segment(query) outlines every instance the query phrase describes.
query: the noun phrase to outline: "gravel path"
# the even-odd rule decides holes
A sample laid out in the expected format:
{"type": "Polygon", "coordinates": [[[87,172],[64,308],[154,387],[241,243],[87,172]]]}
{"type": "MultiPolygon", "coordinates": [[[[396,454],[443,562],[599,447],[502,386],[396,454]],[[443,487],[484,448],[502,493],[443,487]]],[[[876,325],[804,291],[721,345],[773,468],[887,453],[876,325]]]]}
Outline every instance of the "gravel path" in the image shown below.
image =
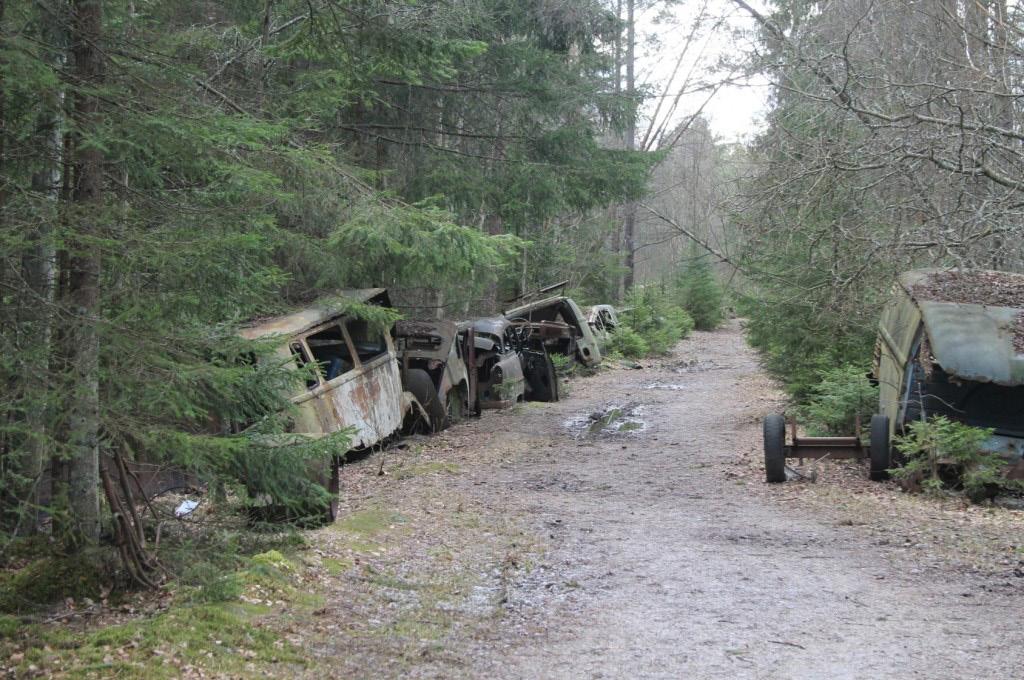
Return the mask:
{"type": "MultiPolygon", "coordinates": [[[[887,534],[884,512],[900,506],[893,489],[860,498],[831,495],[828,503],[814,502],[792,484],[768,487],[751,461],[760,450],[760,417],[780,401],[735,325],[713,333],[696,333],[666,359],[642,370],[611,370],[572,382],[570,396],[557,404],[529,405],[514,413],[489,414],[422,445],[411,460],[390,452],[383,461],[393,474],[378,478],[379,456],[347,468],[349,512],[388,506],[399,519],[378,537],[380,549],[347,546],[353,531],[321,531],[324,554],[357,556],[347,576],[323,576],[333,630],[323,632],[314,653],[340,676],[539,678],[1019,678],[1024,664],[1024,580],[1010,572],[972,571],[923,542],[887,534]],[[389,582],[353,592],[353,568],[364,584],[367,566],[417,585],[405,590],[389,582]],[[398,625],[409,617],[437,624],[427,629],[398,625]],[[855,522],[866,504],[877,516],[855,522]]],[[[1010,512],[1001,535],[1020,537],[1024,522],[1010,512]]],[[[893,531],[919,526],[902,514],[893,531]]],[[[971,524],[957,523],[954,530],[970,531],[971,524]]],[[[941,544],[957,544],[956,533],[941,544]]]]}

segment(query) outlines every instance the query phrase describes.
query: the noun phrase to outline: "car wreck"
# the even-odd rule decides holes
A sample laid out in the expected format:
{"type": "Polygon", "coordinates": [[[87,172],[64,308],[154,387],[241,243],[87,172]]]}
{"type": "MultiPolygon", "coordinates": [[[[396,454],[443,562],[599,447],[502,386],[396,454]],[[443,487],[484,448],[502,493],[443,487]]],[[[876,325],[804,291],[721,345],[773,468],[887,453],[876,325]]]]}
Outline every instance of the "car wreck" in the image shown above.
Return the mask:
{"type": "Polygon", "coordinates": [[[475,363],[477,375],[478,394],[481,408],[492,409],[507,408],[520,401],[557,401],[559,397],[557,377],[554,365],[543,344],[530,340],[531,329],[502,317],[490,317],[463,323],[460,332],[472,332],[475,336],[475,363]]]}
{"type": "Polygon", "coordinates": [[[941,415],[972,426],[990,428],[995,431],[986,448],[1003,455],[1009,462],[1019,462],[1024,456],[1024,275],[982,270],[918,270],[902,274],[881,316],[873,373],[880,390],[879,413],[888,420],[888,434],[902,433],[909,422],[941,415]]]}
{"type": "Polygon", "coordinates": [[[521,343],[517,327],[503,317],[489,317],[467,322],[459,328],[463,332],[473,331],[474,337],[475,363],[480,407],[484,409],[507,408],[525,399],[526,381],[519,353],[521,343]]]}
{"type": "Polygon", "coordinates": [[[550,353],[555,353],[574,358],[582,364],[589,367],[598,365],[602,359],[599,345],[586,316],[571,298],[564,296],[556,296],[520,305],[505,312],[505,318],[529,329],[529,336],[550,353]]]}
{"type": "MultiPolygon", "coordinates": [[[[401,433],[404,422],[420,417],[430,420],[416,396],[404,390],[395,349],[390,334],[347,311],[349,303],[390,307],[387,289],[342,290],[336,299],[279,317],[263,320],[241,329],[240,335],[249,340],[277,339],[279,343],[274,354],[286,368],[305,374],[305,387],[289,397],[294,407],[291,434],[317,438],[351,428],[354,432],[350,450],[365,450],[384,443],[401,433]]],[[[339,485],[339,469],[343,452],[338,452],[328,469],[312,471],[312,475],[336,500],[325,510],[326,519],[333,520],[337,512],[336,499],[339,485]]]]}
{"type": "Polygon", "coordinates": [[[457,422],[466,414],[479,414],[479,399],[476,385],[478,372],[474,369],[476,352],[473,328],[460,333],[453,321],[423,321],[401,320],[395,324],[393,332],[403,385],[410,392],[415,395],[430,417],[430,428],[436,432],[457,422]]]}
{"type": "Polygon", "coordinates": [[[1002,456],[1008,463],[1007,476],[1024,479],[1024,275],[984,270],[927,270],[909,271],[900,276],[880,317],[872,377],[879,386],[879,410],[871,419],[868,446],[863,445],[859,432],[849,437],[798,437],[795,421],[789,421],[790,443],[786,443],[786,422],[781,415],[769,415],[764,422],[765,465],[767,482],[784,482],[786,458],[869,458],[871,479],[883,480],[894,463],[892,437],[906,432],[909,423],[941,415],[953,421],[994,430],[985,448],[1002,456]]]}
{"type": "Polygon", "coordinates": [[[606,343],[612,333],[618,327],[619,323],[616,310],[612,305],[604,304],[592,306],[587,312],[587,320],[592,332],[599,343],[606,343]]]}

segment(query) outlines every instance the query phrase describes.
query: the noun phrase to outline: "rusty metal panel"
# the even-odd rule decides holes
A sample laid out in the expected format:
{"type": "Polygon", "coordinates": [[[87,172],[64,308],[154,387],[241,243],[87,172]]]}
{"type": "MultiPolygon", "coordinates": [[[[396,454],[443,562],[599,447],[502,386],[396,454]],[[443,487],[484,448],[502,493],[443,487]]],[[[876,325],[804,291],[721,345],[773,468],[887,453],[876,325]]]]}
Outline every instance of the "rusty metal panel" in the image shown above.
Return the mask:
{"type": "Polygon", "coordinates": [[[314,392],[313,404],[323,433],[335,432],[352,425],[358,430],[352,444],[354,448],[369,447],[385,439],[401,427],[403,414],[402,403],[402,385],[398,374],[395,353],[388,352],[363,365],[361,369],[352,370],[317,388],[314,392]]]}
{"type": "Polygon", "coordinates": [[[948,374],[962,379],[1011,386],[1024,385],[1024,275],[984,270],[940,270],[930,269],[907,272],[900,277],[899,284],[920,310],[934,360],[948,374]]]}
{"type": "Polygon", "coordinates": [[[572,299],[564,296],[558,296],[519,306],[505,313],[505,317],[510,320],[532,322],[560,322],[569,325],[574,332],[576,342],[570,342],[570,352],[575,350],[576,358],[586,366],[594,366],[600,363],[601,359],[600,349],[586,316],[572,299]]]}
{"type": "Polygon", "coordinates": [[[977,382],[990,382],[1010,387],[1024,385],[1024,354],[1017,353],[1014,344],[1015,325],[1023,310],[1006,307],[994,307],[983,305],[921,301],[919,305],[930,342],[932,355],[945,372],[956,377],[977,382]]]}

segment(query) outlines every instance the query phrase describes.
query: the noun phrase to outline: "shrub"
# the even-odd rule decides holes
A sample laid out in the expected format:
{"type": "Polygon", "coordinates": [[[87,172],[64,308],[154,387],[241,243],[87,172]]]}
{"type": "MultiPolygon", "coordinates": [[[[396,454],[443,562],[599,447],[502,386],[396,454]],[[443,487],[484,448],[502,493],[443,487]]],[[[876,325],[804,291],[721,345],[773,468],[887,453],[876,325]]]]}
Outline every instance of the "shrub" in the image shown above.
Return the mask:
{"type": "Polygon", "coordinates": [[[198,561],[187,568],[180,578],[181,583],[187,587],[186,599],[191,602],[213,603],[218,602],[227,602],[236,600],[243,593],[243,585],[238,573],[231,571],[226,571],[219,565],[204,561],[198,561]]]}
{"type": "Polygon", "coordinates": [[[677,276],[676,285],[682,305],[693,320],[695,328],[699,330],[714,330],[724,319],[723,298],[723,291],[717,280],[708,254],[698,254],[694,248],[684,268],[677,276]]]}
{"type": "Polygon", "coordinates": [[[820,371],[818,383],[809,388],[809,394],[807,400],[798,410],[799,417],[811,434],[816,436],[833,435],[849,435],[853,433],[857,416],[866,426],[869,416],[877,410],[878,398],[878,389],[868,379],[864,369],[855,365],[846,365],[820,371]]]}
{"type": "Polygon", "coordinates": [[[621,325],[610,334],[607,347],[609,356],[616,354],[628,358],[641,358],[647,355],[649,347],[646,341],[635,331],[627,325],[621,325]]]}
{"type": "Polygon", "coordinates": [[[579,365],[574,358],[563,354],[551,353],[549,356],[552,362],[555,372],[556,377],[561,378],[574,376],[579,365]]]}
{"type": "Polygon", "coordinates": [[[641,337],[647,345],[649,355],[662,355],[667,353],[675,343],[688,334],[693,328],[693,318],[661,288],[656,286],[646,286],[633,289],[627,297],[625,305],[631,309],[620,316],[620,326],[625,325],[641,337]]]}
{"type": "Polygon", "coordinates": [[[930,491],[961,487],[968,497],[976,503],[999,489],[1022,489],[1020,482],[1007,480],[1001,473],[1006,463],[997,453],[983,450],[983,446],[994,430],[973,427],[950,420],[944,416],[936,416],[928,420],[911,422],[907,435],[895,437],[895,446],[905,457],[904,466],[891,472],[899,479],[920,479],[921,487],[930,491]]]}

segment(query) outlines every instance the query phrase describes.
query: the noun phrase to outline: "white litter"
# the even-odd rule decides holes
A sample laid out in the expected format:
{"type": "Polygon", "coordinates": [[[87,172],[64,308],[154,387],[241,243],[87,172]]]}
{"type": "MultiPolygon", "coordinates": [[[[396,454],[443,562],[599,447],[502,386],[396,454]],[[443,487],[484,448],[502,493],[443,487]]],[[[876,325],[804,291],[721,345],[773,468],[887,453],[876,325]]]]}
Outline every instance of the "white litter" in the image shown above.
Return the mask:
{"type": "Polygon", "coordinates": [[[174,512],[176,518],[181,518],[193,512],[199,506],[199,501],[195,500],[186,500],[177,506],[174,512]]]}

